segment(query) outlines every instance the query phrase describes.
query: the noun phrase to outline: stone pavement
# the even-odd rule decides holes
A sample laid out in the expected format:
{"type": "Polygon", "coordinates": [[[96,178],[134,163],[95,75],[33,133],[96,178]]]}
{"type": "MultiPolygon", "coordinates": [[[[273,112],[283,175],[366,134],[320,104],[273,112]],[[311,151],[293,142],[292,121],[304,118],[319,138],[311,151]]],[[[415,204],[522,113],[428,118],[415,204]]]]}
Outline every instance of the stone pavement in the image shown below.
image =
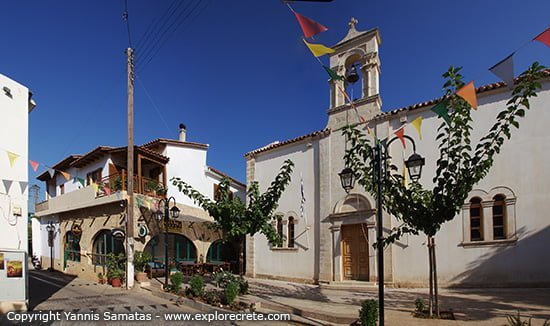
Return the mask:
{"type": "MultiPolygon", "coordinates": [[[[386,325],[507,325],[506,314],[517,314],[518,310],[523,317],[533,317],[532,325],[542,325],[546,319],[550,319],[550,289],[545,288],[497,289],[439,289],[439,297],[441,310],[452,310],[457,320],[431,320],[412,317],[415,299],[419,297],[427,301],[428,289],[405,289],[385,288],[386,325]]],[[[262,307],[273,311],[290,312],[301,317],[313,325],[348,324],[356,320],[361,302],[366,299],[377,299],[378,292],[376,286],[363,283],[348,283],[341,286],[319,286],[286,282],[270,280],[249,279],[251,295],[247,296],[244,300],[261,302],[262,307]]]]}

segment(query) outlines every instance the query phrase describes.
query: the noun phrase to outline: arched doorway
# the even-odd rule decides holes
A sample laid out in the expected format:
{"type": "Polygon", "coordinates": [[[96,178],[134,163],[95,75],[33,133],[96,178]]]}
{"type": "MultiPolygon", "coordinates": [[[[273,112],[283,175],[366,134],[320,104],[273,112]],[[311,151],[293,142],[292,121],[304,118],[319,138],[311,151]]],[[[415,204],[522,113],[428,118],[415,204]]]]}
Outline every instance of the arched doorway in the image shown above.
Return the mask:
{"type": "Polygon", "coordinates": [[[106,264],[106,258],[107,254],[112,253],[116,255],[121,253],[125,253],[124,247],[124,243],[122,239],[117,239],[113,237],[110,230],[102,230],[97,233],[94,239],[93,246],[93,253],[92,260],[94,265],[105,266],[106,264]]]}
{"type": "MultiPolygon", "coordinates": [[[[168,253],[169,261],[172,260],[177,263],[182,262],[195,262],[197,258],[196,247],[188,238],[179,234],[169,233],[167,234],[168,246],[168,253]]],[[[158,261],[164,263],[165,259],[165,253],[164,240],[165,234],[163,233],[151,239],[147,244],[144,251],[150,253],[153,258],[153,261],[158,261]]]]}
{"type": "Polygon", "coordinates": [[[221,240],[217,240],[213,242],[209,248],[207,255],[207,262],[237,262],[237,254],[235,248],[232,244],[228,242],[224,242],[221,240]]]}

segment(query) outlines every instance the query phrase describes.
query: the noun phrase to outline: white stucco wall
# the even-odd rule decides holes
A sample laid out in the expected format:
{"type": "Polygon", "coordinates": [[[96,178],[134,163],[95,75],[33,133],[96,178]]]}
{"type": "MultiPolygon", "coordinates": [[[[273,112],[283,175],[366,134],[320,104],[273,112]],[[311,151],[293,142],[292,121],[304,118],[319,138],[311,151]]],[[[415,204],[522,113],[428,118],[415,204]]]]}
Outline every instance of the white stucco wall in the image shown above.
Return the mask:
{"type": "Polygon", "coordinates": [[[318,180],[318,163],[319,141],[313,140],[294,144],[272,153],[261,154],[256,157],[255,168],[255,181],[259,182],[261,193],[265,192],[279,171],[285,160],[289,159],[293,161],[294,167],[290,183],[282,194],[276,213],[283,216],[284,225],[283,229],[284,243],[283,248],[274,248],[268,244],[267,238],[262,234],[257,234],[254,238],[254,250],[255,254],[254,271],[257,274],[310,280],[316,278],[316,265],[315,260],[320,258],[316,255],[315,245],[316,241],[316,231],[319,215],[317,209],[319,202],[316,180],[318,180]],[[286,247],[288,232],[287,220],[291,216],[295,217],[295,247],[291,249],[286,247]],[[300,216],[301,196],[300,175],[303,179],[305,202],[304,218],[300,216]]]}
{"type": "Polygon", "coordinates": [[[27,246],[28,185],[23,192],[18,181],[28,182],[28,138],[29,90],[24,86],[0,74],[0,151],[3,157],[0,161],[0,179],[13,181],[9,191],[6,190],[4,184],[0,184],[0,249],[8,249],[21,250],[27,252],[27,246]],[[10,151],[19,155],[11,167],[6,152],[10,151]],[[12,98],[8,97],[3,90],[6,86],[11,92],[12,98]]]}
{"type": "MultiPolygon", "coordinates": [[[[475,188],[488,192],[495,187],[507,187],[513,191],[516,197],[515,216],[515,224],[507,227],[516,229],[518,242],[498,245],[488,244],[471,247],[465,247],[460,245],[464,240],[463,224],[464,218],[461,212],[450,222],[446,223],[436,237],[438,274],[440,282],[450,284],[519,284],[523,283],[538,284],[550,284],[550,255],[546,249],[549,243],[550,221],[547,217],[547,204],[550,192],[547,167],[550,166],[550,145],[548,131],[550,92],[550,82],[546,82],[536,98],[531,99],[531,110],[527,111],[525,118],[519,120],[520,129],[512,128],[512,138],[503,145],[501,153],[496,156],[493,167],[489,173],[475,188]]],[[[406,246],[393,245],[395,281],[407,283],[425,282],[427,275],[427,250],[425,246],[425,237],[410,236],[405,240],[406,246]]],[[[426,164],[421,181],[426,187],[431,188],[437,158],[439,154],[435,141],[436,130],[440,122],[430,110],[407,116],[409,122],[413,120],[421,113],[424,118],[422,131],[424,140],[419,140],[416,132],[411,125],[407,127],[406,134],[415,138],[419,153],[426,157],[426,164]]],[[[472,132],[473,148],[477,144],[477,140],[486,134],[494,122],[497,114],[505,107],[510,95],[508,91],[501,90],[488,94],[482,94],[478,97],[479,109],[472,112],[474,130],[472,132]]],[[[400,156],[401,144],[391,145],[395,156],[400,156]]],[[[491,218],[490,207],[486,212],[484,218],[491,218]]]]}

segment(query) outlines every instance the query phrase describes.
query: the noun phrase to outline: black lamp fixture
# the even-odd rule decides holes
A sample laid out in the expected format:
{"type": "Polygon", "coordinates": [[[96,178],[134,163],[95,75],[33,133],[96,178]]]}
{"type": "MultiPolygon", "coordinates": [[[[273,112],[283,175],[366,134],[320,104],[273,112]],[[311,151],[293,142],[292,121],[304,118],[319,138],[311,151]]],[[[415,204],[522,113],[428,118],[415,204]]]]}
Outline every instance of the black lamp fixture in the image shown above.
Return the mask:
{"type": "Polygon", "coordinates": [[[408,170],[409,175],[412,181],[416,181],[420,178],[422,170],[422,168],[425,164],[425,159],[418,154],[417,153],[413,153],[408,159],[405,163],[406,166],[408,170]]]}
{"type": "Polygon", "coordinates": [[[159,222],[164,221],[164,245],[165,263],[164,261],[165,269],[165,283],[164,288],[167,289],[168,287],[169,268],[168,253],[168,219],[175,219],[179,217],[180,210],[177,206],[176,200],[173,196],[168,198],[164,198],[159,201],[159,209],[155,213],[155,217],[159,222]],[[169,205],[172,200],[173,202],[173,207],[169,209],[169,205]],[[160,207],[164,204],[164,212],[160,207]]]}
{"type": "Polygon", "coordinates": [[[356,66],[352,64],[347,70],[346,79],[349,83],[356,83],[359,79],[359,75],[358,75],[356,66]]]}
{"type": "Polygon", "coordinates": [[[355,181],[355,175],[354,171],[350,168],[349,167],[345,167],[338,175],[340,176],[341,184],[346,193],[349,193],[351,189],[353,189],[355,181]]]}

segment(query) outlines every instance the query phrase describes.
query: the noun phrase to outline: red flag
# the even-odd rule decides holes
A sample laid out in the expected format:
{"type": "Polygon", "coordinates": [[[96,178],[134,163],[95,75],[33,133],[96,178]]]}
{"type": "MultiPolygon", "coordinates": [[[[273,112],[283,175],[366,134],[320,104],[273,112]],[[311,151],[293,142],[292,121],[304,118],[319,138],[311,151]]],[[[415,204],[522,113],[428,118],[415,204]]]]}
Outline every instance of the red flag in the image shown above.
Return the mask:
{"type": "Polygon", "coordinates": [[[33,170],[36,172],[39,165],[39,163],[32,160],[29,160],[29,162],[33,170]]]}
{"type": "Polygon", "coordinates": [[[107,187],[104,187],[104,191],[105,195],[111,195],[111,189],[107,187]]]}
{"type": "Polygon", "coordinates": [[[404,148],[406,148],[406,145],[404,135],[404,126],[402,127],[393,133],[401,140],[401,141],[404,148]]]}
{"type": "Polygon", "coordinates": [[[549,47],[550,47],[550,28],[547,28],[546,30],[537,36],[533,39],[542,43],[549,47]]]}
{"type": "Polygon", "coordinates": [[[309,38],[315,35],[328,30],[326,27],[309,18],[298,13],[294,11],[293,12],[295,15],[297,20],[301,27],[305,38],[309,38]]]}

